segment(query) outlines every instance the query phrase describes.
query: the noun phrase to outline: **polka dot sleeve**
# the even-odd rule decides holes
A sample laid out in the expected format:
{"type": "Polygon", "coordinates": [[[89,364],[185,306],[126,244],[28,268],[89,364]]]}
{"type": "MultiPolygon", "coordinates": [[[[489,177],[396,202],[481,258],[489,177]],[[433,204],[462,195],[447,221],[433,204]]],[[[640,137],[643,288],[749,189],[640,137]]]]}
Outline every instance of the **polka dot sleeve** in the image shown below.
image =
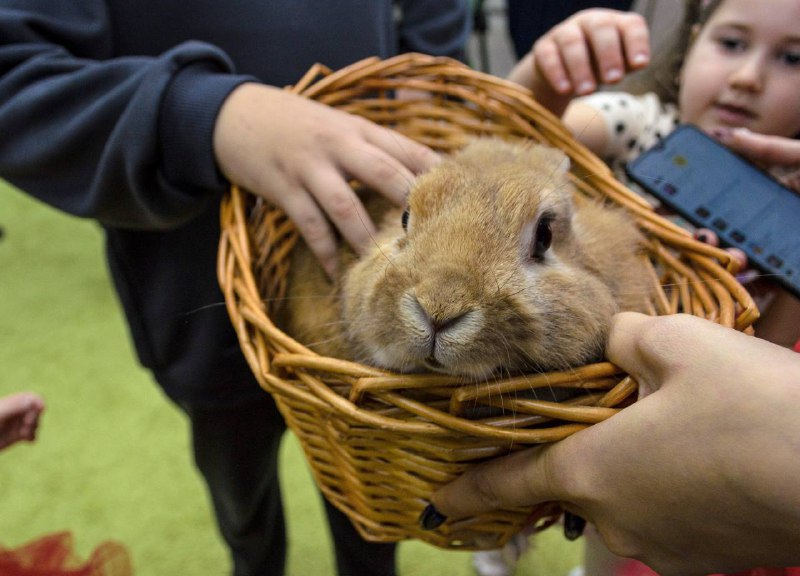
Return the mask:
{"type": "Polygon", "coordinates": [[[654,145],[664,136],[673,130],[677,122],[677,111],[673,105],[663,105],[655,94],[637,96],[622,92],[600,92],[578,99],[581,103],[595,109],[604,118],[607,131],[607,147],[602,155],[606,161],[614,167],[634,159],[643,151],[654,145]]]}

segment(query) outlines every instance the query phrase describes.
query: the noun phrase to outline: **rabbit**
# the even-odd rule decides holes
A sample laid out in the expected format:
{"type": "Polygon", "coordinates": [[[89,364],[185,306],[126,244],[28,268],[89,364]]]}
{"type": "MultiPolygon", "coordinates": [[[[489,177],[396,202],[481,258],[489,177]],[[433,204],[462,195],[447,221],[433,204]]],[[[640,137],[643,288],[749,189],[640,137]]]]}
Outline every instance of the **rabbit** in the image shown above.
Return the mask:
{"type": "Polygon", "coordinates": [[[405,209],[392,207],[375,193],[363,198],[371,216],[380,222],[371,252],[359,257],[342,247],[339,277],[331,283],[306,247],[294,249],[287,299],[278,319],[284,331],[320,354],[347,359],[401,373],[434,372],[459,375],[478,380],[523,372],[563,370],[601,360],[612,314],[622,310],[646,310],[650,280],[642,252],[642,236],[629,213],[589,200],[574,201],[574,188],[568,179],[569,159],[561,151],[541,144],[513,143],[494,138],[477,138],[414,181],[405,209]]]}

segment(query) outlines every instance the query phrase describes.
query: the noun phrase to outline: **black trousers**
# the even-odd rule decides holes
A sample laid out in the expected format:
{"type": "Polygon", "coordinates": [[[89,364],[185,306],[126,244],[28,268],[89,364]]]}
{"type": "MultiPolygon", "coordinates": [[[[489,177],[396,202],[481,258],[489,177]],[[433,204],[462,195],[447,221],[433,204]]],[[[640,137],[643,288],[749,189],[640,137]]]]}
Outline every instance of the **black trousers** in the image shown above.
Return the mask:
{"type": "MultiPolygon", "coordinates": [[[[257,399],[240,406],[210,409],[181,406],[190,418],[195,461],[209,488],[219,528],[231,551],[235,576],[279,576],[284,573],[286,552],[286,535],[278,473],[278,455],[285,424],[270,396],[265,393],[257,399]]],[[[347,517],[326,502],[326,510],[336,553],[338,576],[395,576],[395,544],[368,543],[361,538],[347,517]]]]}

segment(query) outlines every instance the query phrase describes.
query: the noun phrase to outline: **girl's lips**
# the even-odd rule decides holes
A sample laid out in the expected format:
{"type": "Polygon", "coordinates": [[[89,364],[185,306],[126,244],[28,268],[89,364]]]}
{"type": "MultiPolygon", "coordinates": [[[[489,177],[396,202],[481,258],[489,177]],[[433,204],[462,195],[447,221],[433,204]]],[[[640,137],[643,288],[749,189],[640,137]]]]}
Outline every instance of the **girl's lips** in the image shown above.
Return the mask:
{"type": "Polygon", "coordinates": [[[755,115],[747,109],[735,106],[723,104],[715,104],[714,109],[718,117],[723,123],[738,126],[743,125],[750,121],[752,121],[755,115]]]}

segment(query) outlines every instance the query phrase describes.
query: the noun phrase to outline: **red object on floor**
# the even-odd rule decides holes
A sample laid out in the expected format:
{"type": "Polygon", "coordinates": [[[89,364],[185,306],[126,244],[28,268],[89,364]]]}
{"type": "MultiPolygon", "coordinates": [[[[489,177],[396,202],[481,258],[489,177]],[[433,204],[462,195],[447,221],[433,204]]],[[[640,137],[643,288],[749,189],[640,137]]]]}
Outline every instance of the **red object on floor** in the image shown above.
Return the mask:
{"type": "MultiPolygon", "coordinates": [[[[800,576],[800,568],[758,568],[726,576],[799,576],[800,576]]],[[[724,576],[726,575],[711,575],[714,576],[724,576]]]]}
{"type": "MultiPolygon", "coordinates": [[[[800,576],[800,568],[758,568],[730,575],[715,574],[709,576],[800,576]]],[[[616,576],[657,576],[659,575],[643,564],[637,561],[630,561],[624,565],[622,569],[616,576]]]]}
{"type": "Polygon", "coordinates": [[[83,561],[73,552],[73,538],[70,532],[61,532],[45,536],[15,549],[6,549],[0,546],[0,575],[5,576],[132,576],[133,572],[130,557],[125,547],[118,543],[110,541],[101,543],[92,553],[89,560],[83,561]]]}
{"type": "Polygon", "coordinates": [[[800,340],[798,340],[792,349],[796,352],[800,352],[800,340]]]}

